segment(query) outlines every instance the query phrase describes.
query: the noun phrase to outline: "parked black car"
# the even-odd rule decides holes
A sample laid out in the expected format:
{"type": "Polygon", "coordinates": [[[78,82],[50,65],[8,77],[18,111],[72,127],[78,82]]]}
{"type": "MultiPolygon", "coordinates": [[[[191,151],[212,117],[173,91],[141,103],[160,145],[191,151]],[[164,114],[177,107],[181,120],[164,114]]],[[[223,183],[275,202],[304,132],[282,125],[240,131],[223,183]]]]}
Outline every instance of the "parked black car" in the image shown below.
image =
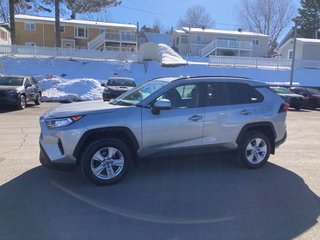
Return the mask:
{"type": "Polygon", "coordinates": [[[121,77],[117,76],[118,77],[110,77],[108,80],[106,84],[101,84],[101,86],[105,87],[103,93],[103,99],[104,101],[108,101],[112,99],[116,98],[122,94],[126,92],[134,87],[136,87],[136,84],[134,79],[125,77],[121,77]]]}
{"type": "Polygon", "coordinates": [[[271,87],[276,93],[278,95],[286,102],[290,105],[291,108],[295,108],[296,110],[300,110],[304,105],[304,96],[297,94],[284,87],[271,87]]]}
{"type": "Polygon", "coordinates": [[[13,106],[19,109],[24,109],[26,106],[26,102],[33,101],[36,105],[40,105],[41,99],[41,91],[37,81],[33,77],[29,76],[0,76],[0,105],[13,106]]]}
{"type": "Polygon", "coordinates": [[[305,103],[304,107],[306,108],[313,109],[320,108],[320,91],[316,89],[310,88],[297,87],[293,87],[289,89],[295,93],[302,95],[305,99],[305,103]]]}

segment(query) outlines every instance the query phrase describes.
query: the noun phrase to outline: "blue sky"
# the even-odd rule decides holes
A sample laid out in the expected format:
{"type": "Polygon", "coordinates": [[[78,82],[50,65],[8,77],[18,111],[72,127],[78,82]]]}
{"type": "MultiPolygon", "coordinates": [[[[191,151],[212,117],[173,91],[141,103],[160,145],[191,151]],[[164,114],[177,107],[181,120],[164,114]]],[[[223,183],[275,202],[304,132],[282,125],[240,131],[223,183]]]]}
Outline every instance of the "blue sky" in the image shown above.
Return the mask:
{"type": "MultiPolygon", "coordinates": [[[[235,8],[239,2],[239,0],[179,0],[181,1],[173,0],[122,0],[122,4],[120,6],[108,9],[111,16],[112,21],[127,23],[134,23],[139,22],[141,26],[145,24],[151,26],[156,18],[158,18],[165,29],[169,29],[171,26],[175,27],[179,18],[184,15],[187,9],[191,6],[198,4],[204,6],[210,14],[212,18],[216,23],[214,28],[223,29],[237,29],[238,23],[235,12],[235,8]]],[[[299,8],[299,0],[292,0],[299,8]]]]}

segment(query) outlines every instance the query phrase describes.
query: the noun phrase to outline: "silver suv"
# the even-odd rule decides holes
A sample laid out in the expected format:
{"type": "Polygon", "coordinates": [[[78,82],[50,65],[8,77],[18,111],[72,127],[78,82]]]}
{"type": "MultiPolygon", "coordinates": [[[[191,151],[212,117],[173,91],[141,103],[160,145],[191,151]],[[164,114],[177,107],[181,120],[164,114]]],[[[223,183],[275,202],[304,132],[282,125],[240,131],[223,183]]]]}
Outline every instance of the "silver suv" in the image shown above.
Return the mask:
{"type": "Polygon", "coordinates": [[[50,110],[40,118],[41,131],[40,142],[40,160],[43,165],[52,168],[67,168],[75,166],[80,166],[84,175],[95,184],[113,184],[123,178],[131,161],[136,163],[138,159],[162,152],[175,151],[187,151],[196,149],[212,151],[234,151],[237,159],[246,166],[254,169],[265,165],[270,155],[275,153],[275,148],[286,140],[286,118],[288,105],[265,84],[245,78],[233,77],[165,77],[151,80],[137,88],[131,90],[109,103],[103,102],[86,102],[61,105],[50,110]]]}

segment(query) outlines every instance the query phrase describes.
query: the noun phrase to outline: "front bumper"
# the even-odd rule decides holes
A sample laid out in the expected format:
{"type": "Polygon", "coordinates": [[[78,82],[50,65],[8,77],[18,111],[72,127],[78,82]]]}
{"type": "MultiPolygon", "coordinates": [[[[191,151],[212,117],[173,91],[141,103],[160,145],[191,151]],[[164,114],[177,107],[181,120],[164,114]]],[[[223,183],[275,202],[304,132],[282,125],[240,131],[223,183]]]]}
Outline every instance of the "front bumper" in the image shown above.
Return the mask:
{"type": "Polygon", "coordinates": [[[8,94],[4,92],[0,92],[0,105],[14,106],[18,104],[18,96],[17,94],[13,95],[15,94],[8,94]]]}
{"type": "Polygon", "coordinates": [[[76,164],[74,163],[59,163],[53,162],[51,161],[41,145],[40,143],[40,151],[39,160],[42,165],[42,166],[55,170],[59,170],[63,171],[72,169],[76,167],[76,164]]]}

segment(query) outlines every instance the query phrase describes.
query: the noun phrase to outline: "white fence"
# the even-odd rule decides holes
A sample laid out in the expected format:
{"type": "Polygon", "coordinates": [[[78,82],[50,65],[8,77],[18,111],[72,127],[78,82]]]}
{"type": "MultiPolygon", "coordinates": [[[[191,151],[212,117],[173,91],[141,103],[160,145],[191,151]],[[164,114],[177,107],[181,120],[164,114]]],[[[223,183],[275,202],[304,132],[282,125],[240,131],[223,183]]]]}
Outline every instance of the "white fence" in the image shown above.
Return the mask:
{"type": "Polygon", "coordinates": [[[55,48],[34,46],[16,45],[0,45],[0,55],[4,54],[7,55],[12,55],[35,56],[61,57],[83,58],[94,59],[107,59],[122,60],[126,60],[136,62],[139,60],[139,55],[137,52],[121,51],[110,51],[102,50],[104,51],[96,50],[81,49],[65,48],[55,48]]]}
{"type": "MultiPolygon", "coordinates": [[[[245,67],[266,68],[288,69],[291,68],[292,60],[288,59],[268,58],[239,57],[225,56],[218,56],[210,55],[209,58],[209,65],[212,66],[216,65],[219,66],[245,67]]],[[[304,60],[296,60],[295,64],[295,68],[320,69],[320,61],[304,60]]]]}
{"type": "Polygon", "coordinates": [[[209,58],[209,65],[213,66],[214,65],[232,66],[235,67],[252,67],[261,68],[259,67],[266,68],[290,68],[291,66],[291,60],[282,59],[270,58],[262,58],[242,57],[222,56],[218,56],[210,55],[209,58]]]}

